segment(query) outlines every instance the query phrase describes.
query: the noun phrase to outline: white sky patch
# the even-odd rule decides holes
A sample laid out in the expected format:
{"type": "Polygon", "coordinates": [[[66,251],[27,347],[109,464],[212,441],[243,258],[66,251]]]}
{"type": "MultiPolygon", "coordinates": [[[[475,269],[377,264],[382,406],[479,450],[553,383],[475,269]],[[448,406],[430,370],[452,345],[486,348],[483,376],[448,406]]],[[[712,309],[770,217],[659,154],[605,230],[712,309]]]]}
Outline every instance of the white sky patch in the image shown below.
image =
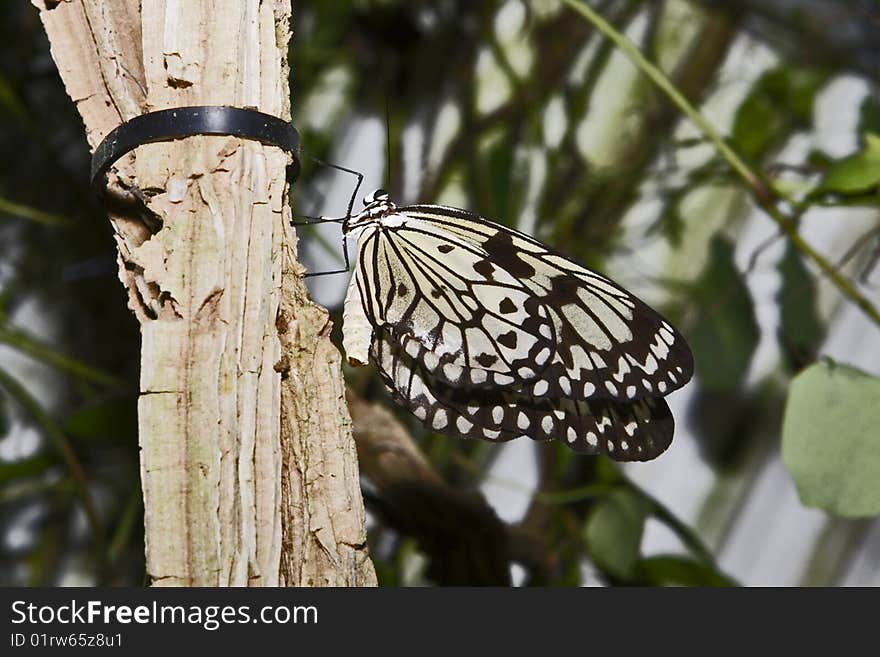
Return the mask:
{"type": "Polygon", "coordinates": [[[498,63],[493,53],[487,48],[482,48],[477,56],[476,71],[476,109],[479,114],[488,114],[502,105],[509,99],[512,90],[507,75],[498,63]]]}
{"type": "Polygon", "coordinates": [[[565,134],[568,123],[564,102],[560,94],[556,94],[549,101],[543,113],[542,120],[544,140],[545,145],[550,149],[554,149],[558,148],[565,134]]]}
{"type": "MultiPolygon", "coordinates": [[[[331,152],[328,160],[364,174],[364,180],[355,203],[353,212],[363,207],[361,198],[383,184],[386,144],[384,120],[373,117],[360,117],[352,120],[341,130],[341,134],[331,152]]],[[[320,170],[320,177],[313,184],[314,193],[322,199],[314,204],[300,203],[303,212],[338,217],[344,215],[356,182],[355,176],[331,170],[320,170]]],[[[312,228],[334,251],[334,255],[329,254],[305,229],[299,229],[304,259],[311,271],[328,271],[342,267],[341,256],[342,233],[339,224],[320,224],[312,228]]],[[[306,279],[314,299],[320,304],[332,307],[342,302],[348,283],[348,276],[340,275],[322,276],[306,279]]],[[[349,257],[353,260],[356,254],[354,241],[349,239],[349,257]]]]}
{"type": "Polygon", "coordinates": [[[528,162],[528,187],[522,211],[519,218],[518,229],[534,236],[537,222],[537,206],[540,193],[546,183],[547,169],[547,155],[543,149],[535,147],[518,150],[517,154],[526,158],[528,162]]]}
{"type": "Polygon", "coordinates": [[[848,75],[834,78],[818,93],[814,106],[815,146],[835,158],[843,157],[857,150],[859,145],[859,136],[856,129],[860,120],[860,106],[869,90],[866,81],[857,77],[848,75]]]}
{"type": "MultiPolygon", "coordinates": [[[[525,437],[500,445],[501,452],[492,465],[481,487],[482,492],[501,520],[510,523],[521,520],[528,507],[537,482],[535,443],[525,437]]],[[[543,449],[549,445],[541,445],[543,449]]]]}
{"type": "Polygon", "coordinates": [[[682,0],[669,0],[664,6],[663,18],[659,23],[656,37],[657,63],[668,75],[678,64],[682,57],[689,52],[692,40],[696,37],[704,22],[697,16],[692,3],[682,0]]]}
{"type": "Polygon", "coordinates": [[[543,20],[548,19],[563,9],[562,3],[558,0],[531,0],[530,5],[536,19],[543,20]]]}
{"type": "Polygon", "coordinates": [[[519,0],[509,0],[496,14],[494,25],[496,37],[499,45],[507,61],[519,78],[527,76],[533,61],[533,53],[527,35],[524,31],[526,15],[525,5],[519,0]]]}
{"type": "Polygon", "coordinates": [[[320,132],[329,130],[339,117],[346,104],[346,99],[351,82],[351,74],[348,69],[342,66],[338,66],[326,71],[306,98],[298,115],[300,121],[304,122],[308,128],[320,132]]]}
{"type": "MultiPolygon", "coordinates": [[[[590,99],[590,109],[576,129],[576,144],[581,155],[595,167],[608,167],[615,163],[622,147],[631,137],[632,132],[637,126],[638,114],[633,106],[633,91],[640,75],[625,54],[615,49],[597,82],[590,99]]],[[[636,43],[640,42],[647,23],[645,15],[640,13],[625,30],[627,36],[636,43]]]]}
{"type": "Polygon", "coordinates": [[[420,188],[423,175],[422,158],[425,142],[425,132],[423,123],[419,121],[411,121],[404,128],[401,135],[403,160],[402,165],[403,175],[402,198],[398,199],[399,203],[419,202],[421,199],[416,198],[420,188]]]}
{"type": "MultiPolygon", "coordinates": [[[[494,30],[497,44],[505,61],[516,77],[521,79],[527,76],[532,66],[534,55],[524,28],[526,13],[524,5],[518,0],[508,0],[495,15],[494,30]]],[[[476,109],[479,114],[490,113],[508,101],[512,93],[512,83],[509,77],[511,72],[505,70],[491,49],[483,48],[478,52],[476,67],[476,109]]]]}
{"type": "Polygon", "coordinates": [[[514,38],[520,31],[523,27],[525,22],[525,8],[520,0],[508,0],[498,11],[495,16],[494,23],[494,28],[496,39],[500,41],[505,41],[514,38]]]}
{"type": "Polygon", "coordinates": [[[28,549],[34,541],[35,537],[31,527],[43,512],[43,505],[31,505],[28,509],[23,512],[19,512],[16,522],[11,525],[6,531],[2,539],[7,550],[18,552],[28,549]]]}
{"type": "Polygon", "coordinates": [[[513,586],[518,587],[522,586],[525,582],[528,571],[520,564],[516,562],[512,562],[510,565],[510,570],[511,582],[513,586]]]}
{"type": "Polygon", "coordinates": [[[0,440],[0,462],[8,462],[30,458],[35,455],[42,444],[42,440],[38,431],[34,428],[13,423],[6,437],[0,440]]]}
{"type": "MultiPolygon", "coordinates": [[[[778,56],[766,46],[747,35],[743,35],[736,38],[729,51],[718,77],[718,81],[714,86],[715,91],[698,110],[722,136],[730,134],[738,108],[751,91],[756,80],[765,72],[778,64],[778,56]]],[[[717,149],[710,143],[705,143],[700,145],[680,150],[676,153],[677,164],[686,172],[698,167],[717,156],[717,149]]],[[[688,120],[680,121],[674,138],[678,140],[702,138],[704,134],[688,120]]]]}
{"type": "Polygon", "coordinates": [[[427,158],[427,167],[434,172],[440,164],[447,149],[452,140],[461,128],[461,112],[457,104],[453,100],[448,100],[443,105],[437,115],[431,140],[430,148],[427,158]]]}
{"type": "Polygon", "coordinates": [[[584,48],[576,56],[569,72],[567,79],[569,85],[577,86],[583,83],[585,79],[589,65],[595,57],[599,46],[602,42],[602,38],[597,32],[588,38],[588,40],[584,48]]]}
{"type": "Polygon", "coordinates": [[[442,205],[447,205],[452,207],[465,208],[468,206],[468,195],[462,184],[460,176],[452,176],[443,188],[438,195],[438,203],[442,205]]]}

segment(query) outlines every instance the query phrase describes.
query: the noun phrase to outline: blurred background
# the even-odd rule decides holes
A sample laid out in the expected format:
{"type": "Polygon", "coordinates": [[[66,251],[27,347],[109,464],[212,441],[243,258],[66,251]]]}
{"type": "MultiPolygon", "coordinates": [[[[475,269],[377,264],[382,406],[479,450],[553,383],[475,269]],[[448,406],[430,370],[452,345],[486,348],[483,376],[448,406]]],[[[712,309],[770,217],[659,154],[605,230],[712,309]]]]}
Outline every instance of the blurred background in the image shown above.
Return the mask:
{"type": "MultiPolygon", "coordinates": [[[[363,476],[371,551],[382,585],[508,584],[519,585],[880,585],[880,521],[806,507],[781,456],[783,416],[792,379],[806,367],[830,360],[880,376],[880,329],[782,233],[711,143],[592,25],[559,1],[352,0],[336,2],[294,2],[294,35],[290,52],[293,117],[310,153],[366,174],[363,193],[385,186],[399,202],[438,202],[463,207],[525,231],[606,273],[669,317],[691,342],[698,370],[693,383],[668,398],[678,425],[672,447],[654,462],[622,466],[602,458],[577,457],[563,446],[516,440],[501,447],[431,435],[389,401],[372,367],[346,373],[352,392],[374,412],[384,412],[419,449],[425,482],[400,489],[363,476]]],[[[0,469],[0,585],[140,584],[145,580],[136,419],[139,335],[119,283],[109,223],[87,184],[89,155],[81,123],[58,78],[36,10],[25,2],[0,4],[0,469]]],[[[874,0],[589,0],[589,5],[630,37],[752,166],[803,236],[869,301],[880,304],[880,219],[877,184],[880,179],[880,7],[874,0]]],[[[342,216],[354,189],[354,177],[308,164],[292,195],[299,214],[342,216]]],[[[315,272],[341,264],[339,227],[327,224],[301,232],[301,258],[315,272]]],[[[333,313],[337,340],[346,276],[310,278],[313,296],[333,313]]],[[[877,425],[872,455],[880,453],[877,425]]]]}

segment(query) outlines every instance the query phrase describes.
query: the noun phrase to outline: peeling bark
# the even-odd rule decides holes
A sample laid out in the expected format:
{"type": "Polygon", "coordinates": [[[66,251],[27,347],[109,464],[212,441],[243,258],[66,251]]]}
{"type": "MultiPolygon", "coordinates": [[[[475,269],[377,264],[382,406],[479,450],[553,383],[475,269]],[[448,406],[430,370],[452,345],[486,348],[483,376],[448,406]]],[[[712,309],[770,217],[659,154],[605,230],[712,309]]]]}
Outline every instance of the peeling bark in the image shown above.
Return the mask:
{"type": "MultiPolygon", "coordinates": [[[[330,342],[328,313],[310,301],[302,279],[286,195],[286,154],[277,148],[231,137],[195,136],[173,142],[146,145],[119,161],[109,177],[108,206],[119,253],[119,275],[142,330],[141,393],[138,405],[148,573],[156,585],[374,585],[377,579],[367,553],[356,455],[344,396],[339,353],[330,342]]],[[[62,80],[81,113],[92,148],[119,123],[145,112],[177,106],[212,104],[253,108],[289,119],[286,57],[290,14],[290,0],[70,0],[59,2],[33,0],[41,15],[62,80]]]]}

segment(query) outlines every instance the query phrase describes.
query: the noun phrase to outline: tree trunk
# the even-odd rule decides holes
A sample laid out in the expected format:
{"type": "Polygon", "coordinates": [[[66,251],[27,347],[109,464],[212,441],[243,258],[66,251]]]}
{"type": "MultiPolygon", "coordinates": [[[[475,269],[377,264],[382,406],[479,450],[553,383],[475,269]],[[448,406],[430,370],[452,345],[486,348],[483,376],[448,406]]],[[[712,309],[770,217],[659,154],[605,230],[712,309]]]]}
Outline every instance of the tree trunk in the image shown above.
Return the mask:
{"type": "MultiPolygon", "coordinates": [[[[373,585],[377,581],[367,551],[356,455],[344,396],[339,354],[329,341],[330,325],[326,311],[310,301],[302,280],[285,181],[286,154],[277,148],[231,137],[199,136],[141,147],[119,162],[109,177],[110,216],[119,252],[119,274],[142,330],[139,432],[145,513],[147,570],[154,585],[373,585]]],[[[146,112],[178,106],[214,104],[252,108],[289,119],[287,50],[291,0],[32,0],[39,9],[65,87],[81,113],[92,148],[117,124],[146,112]]]]}

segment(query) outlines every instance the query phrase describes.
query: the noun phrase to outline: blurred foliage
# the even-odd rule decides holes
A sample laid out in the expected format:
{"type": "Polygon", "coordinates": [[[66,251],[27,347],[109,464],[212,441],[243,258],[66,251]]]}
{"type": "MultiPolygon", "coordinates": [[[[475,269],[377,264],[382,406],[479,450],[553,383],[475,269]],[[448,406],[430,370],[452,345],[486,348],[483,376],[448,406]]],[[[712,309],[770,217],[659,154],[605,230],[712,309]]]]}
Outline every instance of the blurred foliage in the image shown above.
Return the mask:
{"type": "Polygon", "coordinates": [[[782,436],[783,458],[796,483],[802,502],[807,505],[820,508],[843,517],[862,517],[880,515],[880,450],[877,445],[880,425],[880,379],[853,368],[829,362],[819,362],[797,375],[791,385],[786,407],[782,436]]]}
{"type": "MultiPolygon", "coordinates": [[[[667,313],[693,343],[698,373],[672,449],[695,437],[706,462],[720,476],[745,481],[736,494],[744,497],[770,435],[775,449],[790,378],[819,357],[841,299],[792,245],[776,234],[759,247],[744,237],[757,205],[702,135],[683,123],[679,112],[584,21],[552,0],[469,2],[462,0],[347,0],[330,3],[295,2],[291,52],[293,113],[308,150],[327,159],[346,155],[358,119],[375,118],[388,128],[386,186],[397,199],[454,203],[526,230],[611,275],[667,313]],[[778,363],[768,368],[757,363],[762,334],[752,274],[771,271],[780,281],[773,303],[778,363]],[[415,130],[421,137],[414,148],[406,136],[415,130]]],[[[136,414],[138,332],[117,279],[113,239],[106,218],[87,186],[88,152],[77,113],[59,82],[37,14],[28,3],[4,3],[0,9],[0,149],[15,156],[0,159],[0,584],[101,583],[139,585],[144,576],[136,414]]],[[[841,264],[869,272],[880,231],[852,233],[850,206],[877,207],[880,117],[875,33],[880,9],[868,3],[803,0],[786,3],[667,0],[590,0],[590,6],[628,33],[653,61],[659,62],[679,91],[724,130],[729,142],[804,220],[815,209],[840,211],[834,228],[853,242],[841,264]],[[818,103],[834,81],[855,76],[868,88],[856,111],[858,148],[848,155],[813,137],[818,103]]],[[[734,585],[714,560],[726,530],[702,540],[704,527],[689,527],[627,476],[634,471],[606,460],[577,457],[560,445],[537,445],[538,483],[524,517],[516,523],[497,519],[479,493],[501,449],[432,435],[394,408],[436,470],[485,527],[485,541],[474,537],[474,523],[434,505],[402,515],[393,495],[367,487],[371,550],[382,585],[440,584],[505,580],[516,562],[527,585],[734,585]],[[679,540],[676,554],[643,554],[645,529],[658,521],[679,540]]],[[[871,426],[862,424],[876,405],[876,383],[839,366],[815,365],[795,380],[785,417],[784,452],[804,500],[836,513],[876,512],[877,476],[870,480],[871,426]]],[[[387,399],[370,371],[347,372],[349,384],[365,398],[387,399]]],[[[295,198],[320,199],[326,171],[304,176],[295,198]]],[[[730,528],[741,504],[734,498],[712,525],[730,528]]],[[[340,307],[331,308],[338,336],[340,307]]]]}
{"type": "Polygon", "coordinates": [[[783,358],[791,371],[796,372],[814,360],[825,332],[816,304],[817,295],[815,283],[797,251],[789,244],[778,264],[778,268],[781,278],[781,285],[777,298],[780,308],[780,324],[777,334],[783,358]]]}
{"type": "Polygon", "coordinates": [[[598,567],[608,572],[611,576],[623,580],[628,580],[632,578],[638,561],[644,522],[649,515],[650,507],[644,499],[632,491],[624,489],[617,489],[609,492],[600,499],[590,513],[585,526],[585,536],[592,558],[598,567]]]}
{"type": "Polygon", "coordinates": [[[760,333],[755,318],[752,300],[747,286],[733,259],[733,245],[723,237],[717,236],[711,241],[707,268],[697,281],[693,293],[697,302],[698,314],[688,336],[694,355],[697,373],[703,386],[709,390],[729,390],[735,388],[742,382],[760,338],[760,333]]]}
{"type": "Polygon", "coordinates": [[[872,191],[876,193],[878,184],[880,180],[880,135],[867,132],[864,136],[864,141],[861,149],[857,153],[832,163],[814,191],[815,194],[864,194],[872,191]]]}

